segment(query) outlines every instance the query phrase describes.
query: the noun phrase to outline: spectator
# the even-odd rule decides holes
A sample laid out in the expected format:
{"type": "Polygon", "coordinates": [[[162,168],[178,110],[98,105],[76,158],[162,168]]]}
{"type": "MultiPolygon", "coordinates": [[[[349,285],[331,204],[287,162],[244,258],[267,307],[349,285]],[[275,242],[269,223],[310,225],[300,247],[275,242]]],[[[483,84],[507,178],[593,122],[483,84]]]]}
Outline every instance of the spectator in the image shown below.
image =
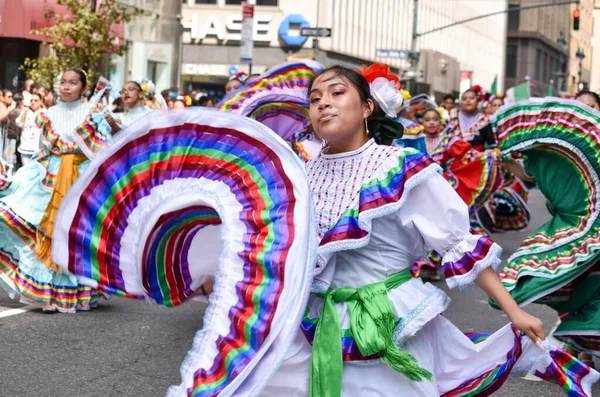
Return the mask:
{"type": "Polygon", "coordinates": [[[446,95],[443,99],[443,101],[442,105],[449,113],[455,107],[456,99],[454,96],[450,95],[446,95]]]}
{"type": "Polygon", "coordinates": [[[34,83],[34,81],[30,79],[27,79],[24,83],[23,89],[22,93],[24,106],[29,106],[30,104],[30,99],[31,87],[34,83]]]}
{"type": "Polygon", "coordinates": [[[207,96],[203,96],[199,98],[198,102],[198,106],[205,107],[213,108],[215,106],[212,100],[207,96]]]}
{"type": "Polygon", "coordinates": [[[39,94],[41,89],[43,89],[42,85],[39,83],[36,82],[32,84],[30,88],[30,93],[33,94],[39,94]]]}
{"type": "Polygon", "coordinates": [[[56,98],[54,93],[52,89],[48,89],[43,97],[43,104],[45,108],[49,108],[55,106],[56,104],[56,98]]]}
{"type": "MultiPolygon", "coordinates": [[[[15,93],[14,98],[15,108],[8,113],[7,120],[7,139],[15,139],[18,145],[22,130],[20,126],[19,127],[17,123],[17,119],[24,108],[22,95],[19,93],[15,93]]],[[[19,157],[16,160],[16,168],[18,168],[22,165],[19,157]]]]}
{"type": "Polygon", "coordinates": [[[41,130],[37,127],[36,120],[37,114],[42,109],[43,103],[40,93],[32,93],[30,107],[22,109],[16,121],[17,125],[22,128],[19,145],[17,151],[18,151],[21,164],[25,166],[30,163],[32,158],[39,150],[39,145],[41,130]]]}
{"type": "Polygon", "coordinates": [[[180,96],[174,101],[173,105],[173,109],[181,109],[185,108],[185,102],[184,97],[180,96]]]}
{"type": "Polygon", "coordinates": [[[242,86],[243,85],[241,81],[235,78],[231,79],[230,79],[225,86],[225,91],[226,95],[236,90],[242,86]]]}
{"type": "Polygon", "coordinates": [[[4,89],[3,92],[4,102],[9,111],[15,108],[16,105],[13,99],[13,95],[12,91],[8,89],[4,89]]]}

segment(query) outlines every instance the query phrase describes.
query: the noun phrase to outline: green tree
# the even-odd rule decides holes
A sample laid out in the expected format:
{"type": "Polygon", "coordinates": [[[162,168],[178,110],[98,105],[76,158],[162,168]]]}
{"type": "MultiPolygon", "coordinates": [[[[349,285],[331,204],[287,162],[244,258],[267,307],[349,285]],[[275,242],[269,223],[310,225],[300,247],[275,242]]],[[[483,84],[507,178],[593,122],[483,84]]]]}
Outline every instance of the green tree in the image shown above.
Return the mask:
{"type": "Polygon", "coordinates": [[[119,39],[111,28],[115,25],[131,21],[132,17],[141,13],[136,10],[119,4],[114,0],[58,0],[58,4],[66,7],[68,11],[60,14],[53,10],[48,11],[46,16],[53,21],[50,26],[31,32],[45,37],[43,44],[48,46],[51,50],[51,55],[47,57],[33,58],[26,58],[22,67],[27,77],[41,83],[45,86],[52,86],[57,75],[66,69],[72,67],[81,68],[87,72],[92,83],[101,74],[102,68],[111,53],[121,55],[127,50],[127,44],[119,39]]]}

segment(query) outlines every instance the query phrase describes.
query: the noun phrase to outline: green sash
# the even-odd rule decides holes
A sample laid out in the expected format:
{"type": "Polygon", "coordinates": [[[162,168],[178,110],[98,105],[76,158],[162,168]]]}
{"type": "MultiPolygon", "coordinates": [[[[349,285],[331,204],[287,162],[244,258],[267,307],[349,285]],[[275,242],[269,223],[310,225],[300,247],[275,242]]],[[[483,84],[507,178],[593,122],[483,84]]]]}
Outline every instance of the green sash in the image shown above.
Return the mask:
{"type": "Polygon", "coordinates": [[[393,334],[395,323],[395,313],[388,297],[388,291],[398,287],[411,279],[410,269],[406,269],[387,278],[383,281],[358,288],[341,288],[331,289],[322,296],[324,300],[321,317],[317,324],[313,345],[311,369],[310,390],[310,397],[341,397],[343,362],[341,344],[341,327],[335,304],[346,301],[349,311],[352,334],[360,351],[363,356],[379,355],[383,362],[413,381],[431,380],[432,374],[419,366],[414,356],[397,348],[394,343],[393,334]]]}

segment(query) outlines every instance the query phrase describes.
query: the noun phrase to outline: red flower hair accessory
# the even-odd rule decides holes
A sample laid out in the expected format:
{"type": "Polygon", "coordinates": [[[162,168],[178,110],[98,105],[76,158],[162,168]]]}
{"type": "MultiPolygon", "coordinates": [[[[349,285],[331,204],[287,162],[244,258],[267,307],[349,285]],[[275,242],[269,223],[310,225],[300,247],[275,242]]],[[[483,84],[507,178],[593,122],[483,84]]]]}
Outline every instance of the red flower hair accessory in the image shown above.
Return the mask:
{"type": "Polygon", "coordinates": [[[487,100],[487,92],[479,85],[475,85],[471,87],[471,90],[475,92],[477,97],[477,100],[480,102],[487,100]]]}
{"type": "Polygon", "coordinates": [[[369,66],[363,65],[363,70],[359,72],[367,81],[370,85],[376,78],[382,77],[389,81],[399,82],[399,78],[395,74],[391,73],[389,66],[383,64],[375,63],[369,66]]]}
{"type": "Polygon", "coordinates": [[[403,101],[403,97],[400,91],[399,77],[391,72],[389,66],[376,63],[368,66],[363,65],[363,70],[359,72],[367,81],[370,87],[370,94],[389,118],[396,118],[398,113],[402,106],[403,101]]]}

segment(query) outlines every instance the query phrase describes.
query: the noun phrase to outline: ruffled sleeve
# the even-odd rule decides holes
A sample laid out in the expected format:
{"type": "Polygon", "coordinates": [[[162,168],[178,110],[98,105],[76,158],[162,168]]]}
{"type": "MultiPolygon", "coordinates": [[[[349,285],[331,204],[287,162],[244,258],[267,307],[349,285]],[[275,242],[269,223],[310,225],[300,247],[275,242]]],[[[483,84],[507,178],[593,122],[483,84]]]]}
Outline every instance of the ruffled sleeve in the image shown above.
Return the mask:
{"type": "Polygon", "coordinates": [[[96,153],[106,145],[112,137],[111,128],[105,117],[108,111],[106,108],[94,108],[101,111],[92,112],[86,116],[85,120],[76,128],[73,138],[83,153],[90,159],[95,157],[96,153]]]}
{"type": "Polygon", "coordinates": [[[500,257],[503,249],[487,237],[471,234],[467,207],[443,177],[435,175],[413,189],[400,211],[400,215],[403,225],[416,228],[428,246],[441,254],[442,258],[442,267],[447,284],[451,288],[458,287],[462,289],[471,285],[485,268],[492,266],[496,268],[501,264],[500,257]]]}

